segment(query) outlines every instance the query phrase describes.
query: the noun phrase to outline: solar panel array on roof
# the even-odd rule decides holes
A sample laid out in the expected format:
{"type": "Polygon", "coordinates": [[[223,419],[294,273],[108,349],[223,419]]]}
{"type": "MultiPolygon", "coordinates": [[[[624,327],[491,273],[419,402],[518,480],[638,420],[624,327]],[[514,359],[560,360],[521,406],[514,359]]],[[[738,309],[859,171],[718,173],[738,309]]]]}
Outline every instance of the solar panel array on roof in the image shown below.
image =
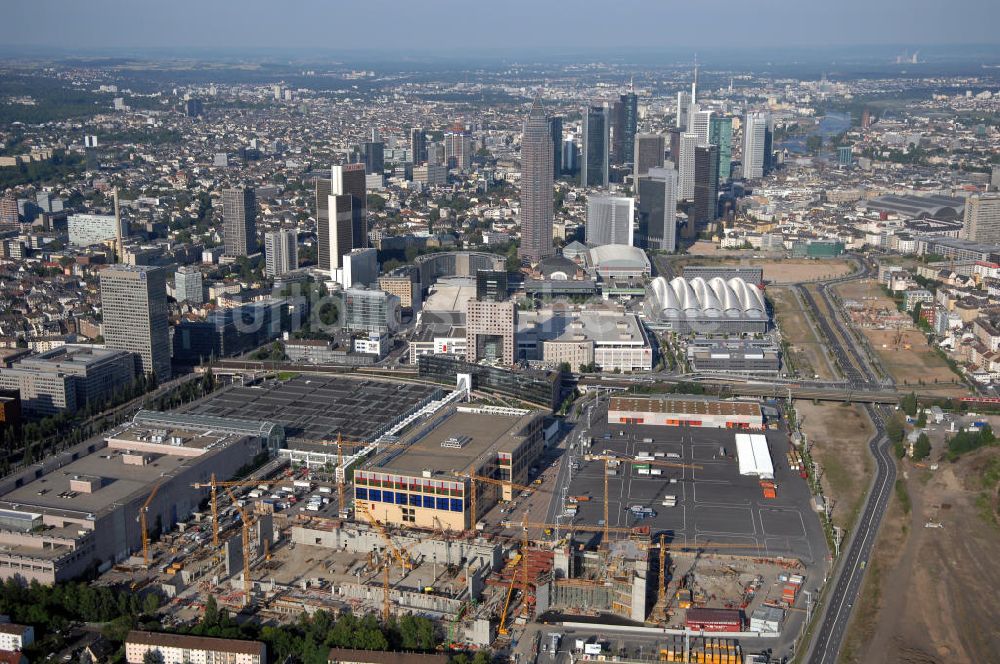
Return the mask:
{"type": "MultiPolygon", "coordinates": [[[[223,417],[260,418],[282,423],[289,439],[334,440],[339,432],[346,441],[369,441],[380,435],[388,425],[418,408],[438,394],[441,389],[430,386],[351,378],[340,376],[299,376],[283,383],[276,381],[253,387],[237,387],[218,393],[199,403],[189,413],[223,417]]],[[[289,447],[301,447],[290,440],[289,447]]]]}

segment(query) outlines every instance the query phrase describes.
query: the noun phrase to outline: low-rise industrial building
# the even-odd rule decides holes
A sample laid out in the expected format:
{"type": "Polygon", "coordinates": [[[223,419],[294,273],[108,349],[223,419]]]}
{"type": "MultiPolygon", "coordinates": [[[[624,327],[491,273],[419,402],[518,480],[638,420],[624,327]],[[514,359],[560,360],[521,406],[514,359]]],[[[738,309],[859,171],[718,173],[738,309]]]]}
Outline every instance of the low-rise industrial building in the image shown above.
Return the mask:
{"type": "Polygon", "coordinates": [[[711,265],[688,265],[683,268],[683,277],[689,281],[699,277],[708,282],[717,277],[728,281],[733,278],[738,278],[750,284],[762,284],[764,280],[762,267],[746,265],[738,266],[719,264],[711,265]]]}
{"type": "Polygon", "coordinates": [[[618,424],[643,424],[647,425],[750,429],[761,429],[764,423],[761,406],[755,402],[675,397],[671,395],[662,397],[611,397],[608,415],[608,422],[618,424]]]}
{"type": "Polygon", "coordinates": [[[733,609],[701,608],[689,608],[686,613],[685,622],[686,628],[693,631],[716,632],[737,632],[742,630],[743,618],[741,610],[733,609]]]}
{"type": "Polygon", "coordinates": [[[732,373],[776,374],[781,370],[780,352],[778,346],[769,340],[739,339],[712,339],[700,338],[689,341],[686,350],[686,357],[693,370],[732,373]]]}
{"type": "Polygon", "coordinates": [[[25,471],[6,477],[0,484],[0,579],[15,578],[49,584],[74,578],[89,570],[125,560],[141,548],[139,510],[155,491],[146,511],[149,527],[167,531],[198,508],[208,490],[192,488],[192,483],[208,481],[212,475],[227,479],[257,455],[274,452],[285,440],[282,426],[268,422],[142,411],[130,422],[110,432],[101,444],[83,444],[51,457],[25,471]]]}
{"type": "Polygon", "coordinates": [[[472,474],[493,479],[523,484],[527,483],[529,469],[539,456],[544,444],[544,413],[536,411],[480,406],[450,406],[441,414],[404,436],[398,444],[402,448],[382,454],[354,472],[356,507],[365,507],[382,522],[402,526],[463,531],[471,527],[471,490],[477,489],[477,512],[482,514],[499,499],[512,500],[512,489],[506,486],[500,491],[491,484],[473,481],[461,475],[472,474]]]}
{"type": "Polygon", "coordinates": [[[784,618],[784,610],[779,607],[775,606],[762,605],[753,611],[750,618],[750,623],[749,627],[751,632],[768,633],[775,634],[780,632],[780,628],[784,618]]]}

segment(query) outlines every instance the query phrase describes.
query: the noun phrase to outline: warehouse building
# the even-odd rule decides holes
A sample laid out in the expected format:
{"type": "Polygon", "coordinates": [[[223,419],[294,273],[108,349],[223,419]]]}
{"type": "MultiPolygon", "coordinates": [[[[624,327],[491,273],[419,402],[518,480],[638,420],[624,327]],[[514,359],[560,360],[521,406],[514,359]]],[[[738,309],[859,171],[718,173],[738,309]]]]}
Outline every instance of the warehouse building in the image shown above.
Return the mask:
{"type": "Polygon", "coordinates": [[[139,510],[155,490],[147,512],[149,527],[165,531],[197,509],[208,492],[192,488],[191,483],[208,481],[212,474],[227,479],[256,456],[276,449],[284,440],[281,426],[267,422],[140,411],[132,421],[112,431],[101,444],[79,445],[0,482],[0,580],[15,578],[49,584],[72,579],[100,566],[122,561],[141,548],[141,532],[138,520],[139,510]]]}
{"type": "Polygon", "coordinates": [[[740,632],[744,622],[742,612],[736,609],[698,608],[687,609],[685,624],[688,630],[710,632],[740,632]]]}
{"type": "Polygon", "coordinates": [[[764,425],[762,410],[759,404],[752,402],[691,398],[679,398],[672,396],[662,397],[611,397],[607,422],[615,424],[640,424],[662,426],[685,426],[716,428],[761,429],[764,425]]]}
{"type": "MultiPolygon", "coordinates": [[[[483,406],[450,406],[432,420],[408,433],[399,442],[401,448],[379,455],[354,473],[356,507],[365,507],[382,522],[402,526],[461,531],[471,527],[471,479],[459,475],[471,473],[483,477],[522,484],[527,482],[529,469],[539,456],[544,444],[544,412],[483,406]]],[[[490,483],[475,482],[478,515],[482,514],[500,499],[509,500],[513,497],[509,486],[500,490],[490,483]]]]}
{"type": "Polygon", "coordinates": [[[762,284],[764,280],[762,267],[746,265],[738,266],[719,264],[711,265],[688,265],[683,268],[683,278],[690,280],[700,277],[707,282],[715,278],[721,278],[727,281],[733,278],[739,278],[750,284],[762,284]]]}
{"type": "Polygon", "coordinates": [[[686,349],[686,357],[693,370],[730,373],[777,374],[781,368],[779,347],[768,339],[724,339],[698,338],[689,342],[686,349]]]}
{"type": "Polygon", "coordinates": [[[746,476],[755,476],[761,479],[770,480],[774,478],[774,470],[766,437],[760,434],[736,434],[735,440],[736,444],[740,474],[746,476]]]}

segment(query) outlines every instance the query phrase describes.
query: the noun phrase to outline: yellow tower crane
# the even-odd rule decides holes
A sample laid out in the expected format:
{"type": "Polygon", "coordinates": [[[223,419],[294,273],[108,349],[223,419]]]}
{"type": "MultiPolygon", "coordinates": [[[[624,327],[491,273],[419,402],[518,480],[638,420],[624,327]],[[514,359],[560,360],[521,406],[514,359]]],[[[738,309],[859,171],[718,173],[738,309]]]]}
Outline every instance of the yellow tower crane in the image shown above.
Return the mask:
{"type": "Polygon", "coordinates": [[[250,530],[249,515],[239,504],[236,497],[228,486],[224,488],[241,517],[242,529],[243,567],[244,602],[244,606],[251,604],[252,586],[252,581],[250,569],[251,556],[250,547],[250,530]]]}
{"type": "Polygon", "coordinates": [[[543,489],[537,486],[533,487],[514,483],[510,481],[487,477],[470,472],[464,473],[453,472],[456,477],[466,478],[470,480],[470,531],[475,531],[478,518],[477,492],[476,482],[484,483],[501,488],[508,488],[512,490],[516,489],[521,491],[530,489],[550,493],[549,489],[543,489]]]}
{"type": "MultiPolygon", "coordinates": [[[[591,455],[589,458],[593,460],[602,460],[604,463],[604,471],[603,486],[604,490],[603,507],[603,515],[605,527],[609,524],[609,485],[608,472],[612,463],[623,462],[628,462],[634,465],[643,464],[647,464],[675,468],[682,468],[701,469],[703,466],[653,460],[639,460],[629,457],[619,457],[606,454],[601,455],[591,455]]],[[[601,546],[606,546],[608,541],[608,535],[611,529],[607,529],[601,546]]]]}
{"type": "Polygon", "coordinates": [[[151,503],[157,494],[162,482],[162,480],[154,486],[139,512],[139,517],[141,533],[141,539],[143,555],[143,562],[146,567],[150,562],[150,540],[148,532],[147,515],[148,510],[151,503]]]}
{"type": "Polygon", "coordinates": [[[226,489],[232,497],[232,493],[227,490],[231,487],[239,487],[265,485],[270,486],[287,480],[284,479],[274,479],[268,480],[252,479],[229,481],[217,481],[215,475],[212,473],[210,482],[206,483],[194,483],[190,485],[197,489],[205,488],[207,487],[211,489],[211,503],[213,540],[213,547],[219,547],[218,498],[217,488],[221,487],[226,489]]]}

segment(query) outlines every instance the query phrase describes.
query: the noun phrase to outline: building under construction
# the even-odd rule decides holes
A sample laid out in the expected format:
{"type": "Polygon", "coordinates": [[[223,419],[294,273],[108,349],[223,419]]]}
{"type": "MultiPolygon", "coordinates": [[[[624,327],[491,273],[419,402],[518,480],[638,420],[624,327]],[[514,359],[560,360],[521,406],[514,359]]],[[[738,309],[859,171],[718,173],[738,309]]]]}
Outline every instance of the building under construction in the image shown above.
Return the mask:
{"type": "Polygon", "coordinates": [[[552,573],[551,577],[539,583],[539,610],[550,609],[566,613],[582,615],[612,614],[638,622],[646,621],[650,605],[650,567],[647,538],[645,542],[640,540],[626,539],[611,543],[610,550],[593,550],[572,543],[555,549],[552,573]]]}
{"type": "Polygon", "coordinates": [[[510,500],[514,489],[509,483],[526,484],[529,470],[539,457],[544,444],[543,426],[545,413],[538,411],[482,406],[447,406],[441,413],[407,433],[392,449],[377,456],[353,473],[355,507],[368,510],[386,524],[459,532],[473,528],[473,503],[477,502],[477,514],[482,514],[499,500],[510,500]]]}
{"type": "Polygon", "coordinates": [[[206,494],[190,485],[208,480],[212,475],[228,478],[258,455],[271,453],[283,442],[283,427],[269,422],[141,411],[130,422],[110,432],[100,444],[81,444],[0,482],[0,578],[51,583],[74,578],[93,568],[108,567],[142,550],[144,539],[153,532],[166,532],[197,509],[206,494]]]}

